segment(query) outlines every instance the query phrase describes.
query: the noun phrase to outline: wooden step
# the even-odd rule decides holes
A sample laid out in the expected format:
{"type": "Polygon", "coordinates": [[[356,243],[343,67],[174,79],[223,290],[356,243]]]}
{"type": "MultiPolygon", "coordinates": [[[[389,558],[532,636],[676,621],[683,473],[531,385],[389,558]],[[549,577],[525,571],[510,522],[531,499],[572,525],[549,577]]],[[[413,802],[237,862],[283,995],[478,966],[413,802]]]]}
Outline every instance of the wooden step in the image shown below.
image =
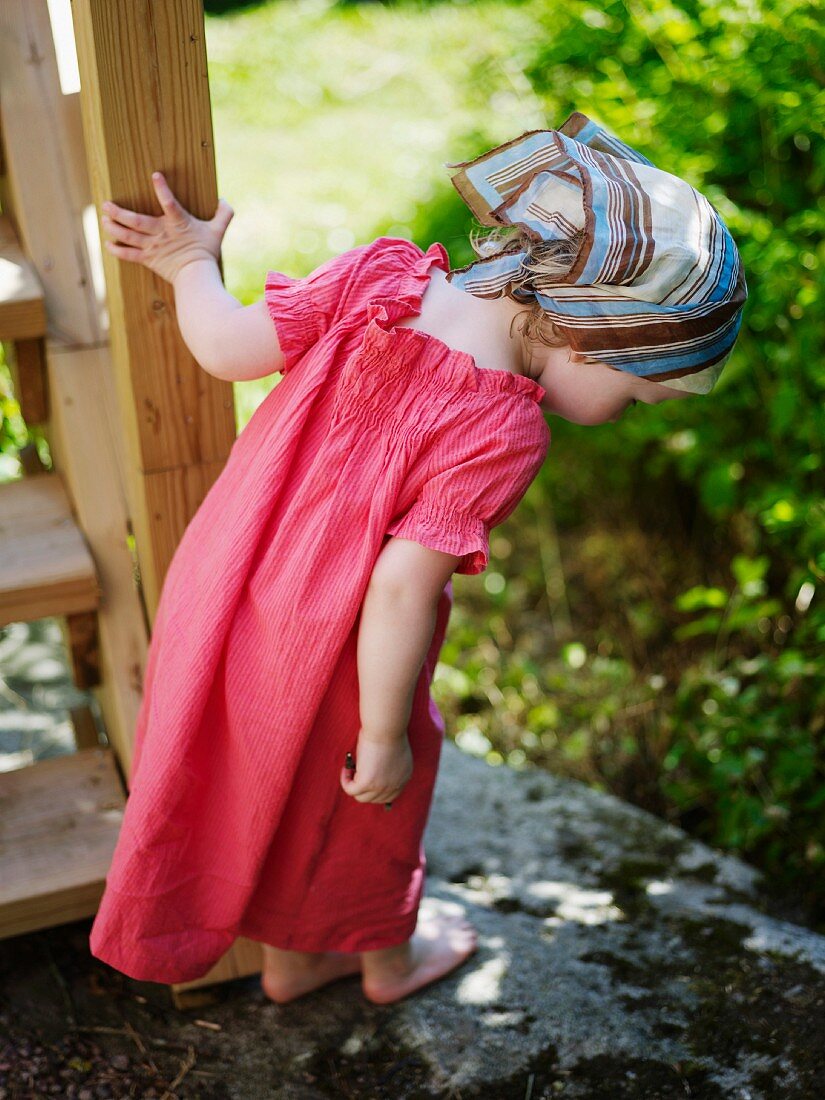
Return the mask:
{"type": "Polygon", "coordinates": [[[58,473],[43,473],[0,484],[0,625],[95,610],[99,605],[101,592],[97,579],[94,561],[82,533],[76,524],[62,480],[58,473]]]}
{"type": "Polygon", "coordinates": [[[121,825],[126,798],[111,749],[99,747],[44,760],[7,772],[0,772],[0,939],[85,918],[96,914],[121,825]]]}
{"type": "Polygon", "coordinates": [[[25,258],[13,226],[7,215],[0,214],[0,341],[13,341],[29,339],[46,335],[46,312],[42,288],[34,269],[25,258]]]}

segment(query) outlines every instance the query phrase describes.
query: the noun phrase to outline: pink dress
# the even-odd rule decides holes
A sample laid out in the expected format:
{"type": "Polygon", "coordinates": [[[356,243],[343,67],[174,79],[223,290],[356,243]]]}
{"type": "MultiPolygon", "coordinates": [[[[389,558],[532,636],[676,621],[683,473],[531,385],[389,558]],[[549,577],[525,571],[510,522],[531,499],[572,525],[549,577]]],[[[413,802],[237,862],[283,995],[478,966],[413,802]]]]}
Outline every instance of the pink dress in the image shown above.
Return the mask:
{"type": "Polygon", "coordinates": [[[418,681],[408,731],[415,771],[390,810],[349,797],[338,782],[346,751],[356,752],[359,718],[356,648],[360,609],[375,560],[390,534],[462,557],[457,572],[480,573],[487,565],[489,532],[514,510],[545,459],[551,435],[539,403],[545,391],[536,381],[507,371],[478,368],[470,355],[396,321],[419,313],[432,264],[449,271],[448,252],[437,242],[425,252],[407,240],[383,237],[337,256],[302,279],[268,271],[264,293],[285,358],[284,376],[258,407],[182,537],[164,580],[147,659],[129,794],[121,831],[89,942],[93,955],[135,979],[172,983],[205,975],[240,935],[294,951],[363,951],[401,943],[414,933],[427,862],[422,845],[444,734],[443,720],[429,692],[452,604],[452,583],[441,594],[434,637],[418,681]]]}

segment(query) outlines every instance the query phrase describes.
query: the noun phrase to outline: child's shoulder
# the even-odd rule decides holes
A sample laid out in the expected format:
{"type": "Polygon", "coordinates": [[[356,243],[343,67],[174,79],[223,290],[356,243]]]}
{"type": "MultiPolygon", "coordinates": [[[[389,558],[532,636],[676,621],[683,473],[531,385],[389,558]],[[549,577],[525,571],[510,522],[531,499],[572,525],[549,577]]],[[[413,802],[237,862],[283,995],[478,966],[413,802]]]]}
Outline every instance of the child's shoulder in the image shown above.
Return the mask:
{"type": "Polygon", "coordinates": [[[387,236],[380,236],[362,247],[374,255],[390,255],[410,258],[423,256],[426,252],[415,242],[406,238],[387,236]]]}
{"type": "Polygon", "coordinates": [[[448,270],[449,258],[443,245],[436,242],[425,250],[409,239],[381,235],[370,242],[355,247],[340,255],[337,260],[345,285],[340,288],[351,309],[381,296],[404,295],[420,282],[418,276],[435,263],[448,270]]]}
{"type": "Polygon", "coordinates": [[[360,246],[361,253],[359,258],[376,278],[386,271],[406,270],[412,265],[416,265],[426,256],[438,256],[448,260],[444,246],[435,241],[426,251],[414,241],[404,238],[385,236],[379,236],[368,244],[360,246]]]}

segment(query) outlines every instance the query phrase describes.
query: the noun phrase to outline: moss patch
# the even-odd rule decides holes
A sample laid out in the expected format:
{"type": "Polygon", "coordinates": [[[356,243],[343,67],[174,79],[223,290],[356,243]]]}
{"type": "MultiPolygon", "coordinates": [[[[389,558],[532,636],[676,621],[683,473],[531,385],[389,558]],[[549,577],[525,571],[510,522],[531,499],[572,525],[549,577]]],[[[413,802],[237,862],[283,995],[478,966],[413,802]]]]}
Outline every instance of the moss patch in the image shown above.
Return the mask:
{"type": "MultiPolygon", "coordinates": [[[[340,1044],[329,1044],[304,1065],[300,1073],[301,1078],[315,1089],[319,1095],[339,1100],[343,1097],[368,1097],[372,1100],[397,1100],[398,1096],[410,1100],[439,1100],[427,1086],[431,1073],[427,1063],[420,1053],[405,1046],[388,1029],[389,1018],[378,1023],[375,1031],[355,1054],[344,1054],[338,1048],[340,1044]]],[[[347,1036],[342,1032],[342,1044],[347,1036]]]]}
{"type": "Polygon", "coordinates": [[[804,1100],[825,1095],[825,1049],[821,1040],[825,1023],[825,978],[810,966],[775,953],[753,953],[742,945],[742,936],[749,930],[714,917],[711,923],[685,918],[671,919],[685,941],[699,944],[691,986],[701,1001],[701,1009],[692,1016],[684,1037],[694,1054],[711,1057],[721,1065],[738,1065],[748,1053],[770,1059],[774,1064],[753,1074],[752,1084],[767,1096],[780,1096],[785,1100],[804,1100]]]}

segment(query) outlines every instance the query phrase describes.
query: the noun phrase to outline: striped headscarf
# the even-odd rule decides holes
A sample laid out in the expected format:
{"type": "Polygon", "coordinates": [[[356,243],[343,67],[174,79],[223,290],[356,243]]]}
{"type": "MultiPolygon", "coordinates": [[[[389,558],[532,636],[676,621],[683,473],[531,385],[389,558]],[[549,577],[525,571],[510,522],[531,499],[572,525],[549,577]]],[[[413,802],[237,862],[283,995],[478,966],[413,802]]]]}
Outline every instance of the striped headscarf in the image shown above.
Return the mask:
{"type": "Polygon", "coordinates": [[[713,386],[729,356],[740,327],[747,288],[738,249],[717,211],[701,193],[678,177],[654,167],[650,161],[583,114],[574,111],[558,130],[531,130],[469,161],[450,163],[453,184],[477,220],[485,226],[522,226],[532,240],[568,240],[580,232],[582,241],[570,271],[565,275],[525,274],[522,249],[489,256],[447,273],[448,282],[477,296],[495,299],[507,291],[518,301],[536,300],[574,350],[666,386],[706,394],[713,386]]]}

